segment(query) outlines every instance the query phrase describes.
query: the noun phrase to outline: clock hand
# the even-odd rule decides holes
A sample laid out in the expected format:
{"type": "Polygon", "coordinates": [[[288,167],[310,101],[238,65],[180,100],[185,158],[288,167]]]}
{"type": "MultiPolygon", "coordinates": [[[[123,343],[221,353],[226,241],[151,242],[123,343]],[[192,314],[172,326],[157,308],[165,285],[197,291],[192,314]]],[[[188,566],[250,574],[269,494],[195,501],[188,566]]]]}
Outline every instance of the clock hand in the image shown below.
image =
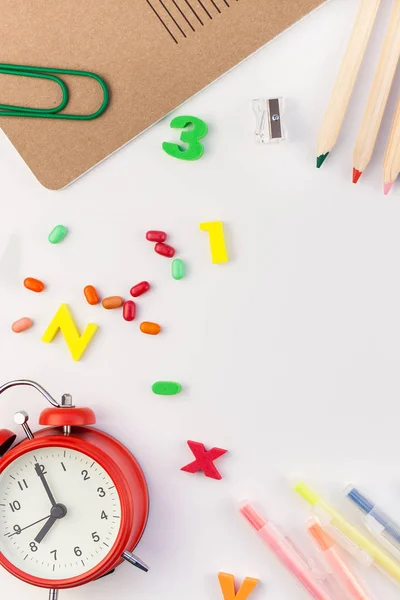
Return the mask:
{"type": "Polygon", "coordinates": [[[47,515],[47,516],[25,527],[20,529],[20,531],[16,531],[8,536],[9,537],[11,537],[15,535],[18,535],[23,531],[45,520],[49,518],[49,515],[47,515]]]}
{"type": "Polygon", "coordinates": [[[41,543],[44,538],[53,526],[57,520],[57,518],[50,516],[35,538],[34,537],[34,541],[37,543],[41,543]]]}
{"type": "Polygon", "coordinates": [[[37,462],[34,466],[36,472],[39,477],[40,478],[43,485],[48,496],[53,507],[56,506],[56,502],[47,482],[47,481],[38,463],[37,462]]]}
{"type": "Polygon", "coordinates": [[[37,535],[34,540],[37,543],[41,543],[44,538],[53,526],[57,520],[61,519],[65,517],[67,513],[67,509],[64,505],[60,504],[55,504],[51,510],[50,516],[37,535]]]}

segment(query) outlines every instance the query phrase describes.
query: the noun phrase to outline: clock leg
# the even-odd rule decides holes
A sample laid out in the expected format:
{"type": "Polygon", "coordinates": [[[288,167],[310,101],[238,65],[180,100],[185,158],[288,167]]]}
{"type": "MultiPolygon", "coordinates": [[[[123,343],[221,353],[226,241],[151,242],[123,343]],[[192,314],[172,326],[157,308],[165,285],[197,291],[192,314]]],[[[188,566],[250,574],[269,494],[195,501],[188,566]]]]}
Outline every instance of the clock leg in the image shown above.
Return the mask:
{"type": "Polygon", "coordinates": [[[135,555],[132,553],[128,551],[124,551],[122,555],[122,558],[131,564],[140,569],[146,572],[149,570],[148,566],[135,555]]]}
{"type": "Polygon", "coordinates": [[[50,589],[49,592],[49,600],[58,600],[59,589],[50,589]]]}

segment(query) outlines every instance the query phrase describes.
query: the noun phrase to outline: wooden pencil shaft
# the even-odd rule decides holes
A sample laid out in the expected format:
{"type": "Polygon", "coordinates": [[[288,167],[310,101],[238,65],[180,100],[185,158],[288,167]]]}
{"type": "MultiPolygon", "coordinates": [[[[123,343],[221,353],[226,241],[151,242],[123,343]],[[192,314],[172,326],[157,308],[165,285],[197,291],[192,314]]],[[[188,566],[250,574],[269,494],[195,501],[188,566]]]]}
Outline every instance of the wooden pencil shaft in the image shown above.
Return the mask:
{"type": "Polygon", "coordinates": [[[388,30],[384,42],[378,66],[361,125],[354,151],[354,168],[361,172],[365,170],[372,156],[383,117],[389,95],[393,82],[400,56],[400,0],[395,0],[388,30]]]}
{"type": "Polygon", "coordinates": [[[389,138],[389,140],[384,161],[384,183],[393,183],[397,178],[400,172],[400,99],[397,106],[395,117],[389,138]]]}
{"type": "Polygon", "coordinates": [[[360,69],[377,15],[381,0],[362,0],[358,12],[343,60],[336,80],[319,135],[317,156],[330,152],[336,143],[345,117],[348,106],[360,69]]]}

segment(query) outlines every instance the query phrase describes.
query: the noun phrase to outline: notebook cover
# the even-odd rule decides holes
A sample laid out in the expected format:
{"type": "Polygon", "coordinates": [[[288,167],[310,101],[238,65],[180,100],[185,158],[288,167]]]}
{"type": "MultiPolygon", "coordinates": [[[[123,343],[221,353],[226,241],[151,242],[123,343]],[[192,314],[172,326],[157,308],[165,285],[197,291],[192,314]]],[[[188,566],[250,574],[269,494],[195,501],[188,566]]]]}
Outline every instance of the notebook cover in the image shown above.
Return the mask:
{"type": "MultiPolygon", "coordinates": [[[[0,0],[0,16],[1,61],[7,63],[87,70],[96,72],[106,80],[111,92],[110,108],[100,118],[87,122],[1,117],[0,125],[39,181],[50,190],[63,188],[218,77],[312,10],[323,4],[323,0],[46,0],[0,0]]],[[[0,74],[0,102],[27,106],[50,107],[60,104],[61,92],[55,83],[0,74]]],[[[94,112],[101,103],[102,93],[95,82],[76,77],[65,77],[70,93],[68,112],[81,113],[94,112]]]]}

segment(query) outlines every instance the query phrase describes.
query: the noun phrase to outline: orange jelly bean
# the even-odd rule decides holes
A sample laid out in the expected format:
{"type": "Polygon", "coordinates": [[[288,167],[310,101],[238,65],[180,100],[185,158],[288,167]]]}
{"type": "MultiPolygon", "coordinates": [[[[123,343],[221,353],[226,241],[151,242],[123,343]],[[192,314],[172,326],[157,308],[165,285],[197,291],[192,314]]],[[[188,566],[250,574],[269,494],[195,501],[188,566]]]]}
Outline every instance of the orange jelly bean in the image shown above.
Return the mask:
{"type": "Polygon", "coordinates": [[[124,302],[122,297],[118,296],[111,296],[103,299],[102,304],[103,307],[108,310],[113,309],[120,308],[123,304],[124,302]]]}
{"type": "Polygon", "coordinates": [[[28,289],[37,293],[38,293],[42,292],[45,288],[45,286],[43,282],[39,280],[34,278],[29,277],[24,280],[24,286],[28,289]]]}
{"type": "Polygon", "coordinates": [[[140,329],[143,333],[151,335],[156,335],[160,333],[161,329],[160,325],[156,323],[148,322],[142,322],[140,325],[140,329]]]}
{"type": "Polygon", "coordinates": [[[99,303],[99,298],[96,290],[93,285],[89,285],[84,288],[84,294],[87,301],[90,305],[95,305],[99,303]]]}
{"type": "Polygon", "coordinates": [[[16,321],[12,324],[12,331],[16,333],[20,333],[32,327],[33,323],[31,319],[27,317],[23,317],[16,321]]]}

